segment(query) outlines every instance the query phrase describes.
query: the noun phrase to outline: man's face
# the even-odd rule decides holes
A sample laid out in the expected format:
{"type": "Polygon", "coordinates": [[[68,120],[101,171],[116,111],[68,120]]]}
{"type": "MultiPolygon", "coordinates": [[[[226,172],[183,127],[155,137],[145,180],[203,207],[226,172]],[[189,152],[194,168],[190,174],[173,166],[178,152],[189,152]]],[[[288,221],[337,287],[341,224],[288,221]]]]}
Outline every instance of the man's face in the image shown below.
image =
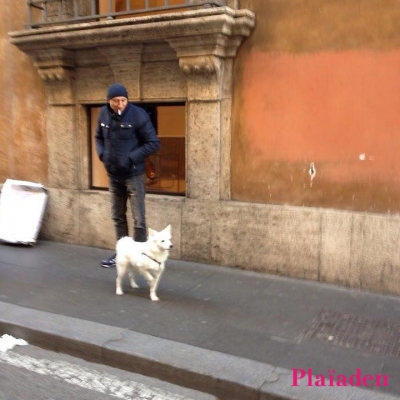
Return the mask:
{"type": "Polygon", "coordinates": [[[108,102],[113,110],[115,112],[121,114],[127,106],[128,100],[126,97],[119,96],[121,97],[115,97],[109,100],[108,102]]]}

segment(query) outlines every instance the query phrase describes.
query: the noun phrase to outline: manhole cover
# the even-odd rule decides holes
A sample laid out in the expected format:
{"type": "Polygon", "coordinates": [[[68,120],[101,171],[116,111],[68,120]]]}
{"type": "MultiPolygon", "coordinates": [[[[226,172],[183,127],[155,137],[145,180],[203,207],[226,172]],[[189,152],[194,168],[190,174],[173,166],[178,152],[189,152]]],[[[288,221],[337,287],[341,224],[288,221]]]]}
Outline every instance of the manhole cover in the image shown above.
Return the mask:
{"type": "Polygon", "coordinates": [[[334,311],[324,310],[316,319],[304,337],[310,339],[316,339],[336,345],[383,355],[387,355],[395,357],[400,357],[400,321],[392,321],[342,313],[334,311]]]}

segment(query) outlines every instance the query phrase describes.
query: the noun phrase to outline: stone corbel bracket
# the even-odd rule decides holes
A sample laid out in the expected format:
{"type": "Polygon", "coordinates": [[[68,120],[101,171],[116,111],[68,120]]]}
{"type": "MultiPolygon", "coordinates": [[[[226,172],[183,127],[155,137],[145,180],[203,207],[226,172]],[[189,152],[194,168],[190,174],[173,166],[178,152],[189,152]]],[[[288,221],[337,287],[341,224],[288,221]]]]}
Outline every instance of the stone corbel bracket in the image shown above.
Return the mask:
{"type": "Polygon", "coordinates": [[[74,87],[75,65],[75,55],[73,51],[68,50],[61,48],[52,48],[33,51],[26,51],[27,55],[31,57],[34,62],[34,64],[38,70],[38,74],[45,84],[47,91],[49,104],[54,105],[66,105],[74,103],[74,87]]]}
{"type": "Polygon", "coordinates": [[[192,25],[185,36],[166,38],[166,40],[175,50],[180,61],[180,65],[184,73],[203,73],[207,74],[214,73],[218,73],[219,67],[214,58],[234,58],[241,43],[245,37],[249,36],[255,24],[255,17],[253,13],[247,10],[231,11],[222,17],[220,15],[207,23],[206,27],[203,20],[194,21],[192,25]]]}
{"type": "Polygon", "coordinates": [[[43,68],[37,65],[36,66],[38,67],[38,71],[40,78],[44,81],[61,81],[72,78],[71,77],[71,71],[61,66],[54,67],[49,67],[43,68]]]}
{"type": "Polygon", "coordinates": [[[58,81],[69,80],[73,77],[75,70],[74,52],[60,48],[53,49],[49,49],[31,52],[27,51],[27,53],[34,61],[34,65],[37,67],[39,75],[43,81],[58,81]]]}
{"type": "Polygon", "coordinates": [[[180,58],[179,62],[181,70],[187,75],[194,74],[210,76],[215,73],[218,77],[220,73],[220,62],[217,57],[211,56],[203,56],[201,57],[188,57],[180,58]]]}
{"type": "Polygon", "coordinates": [[[191,37],[167,40],[168,42],[175,50],[179,59],[179,63],[182,70],[186,75],[191,74],[200,74],[209,75],[216,74],[219,79],[221,68],[221,59],[230,58],[234,58],[243,38],[238,36],[232,37],[228,37],[222,34],[202,36],[199,44],[199,37],[191,37]]]}
{"type": "Polygon", "coordinates": [[[251,31],[255,24],[254,14],[247,10],[230,10],[224,17],[220,15],[207,23],[206,29],[203,28],[204,21],[200,20],[194,21],[187,33],[191,33],[196,32],[196,35],[187,35],[179,37],[167,38],[166,40],[175,51],[179,60],[179,64],[181,69],[187,77],[189,98],[197,92],[196,98],[201,91],[208,99],[221,97],[223,90],[223,86],[227,81],[224,76],[226,69],[226,60],[235,58],[238,49],[244,38],[250,35],[251,31]],[[201,89],[199,93],[200,86],[204,84],[204,79],[208,79],[208,90],[201,89]]]}

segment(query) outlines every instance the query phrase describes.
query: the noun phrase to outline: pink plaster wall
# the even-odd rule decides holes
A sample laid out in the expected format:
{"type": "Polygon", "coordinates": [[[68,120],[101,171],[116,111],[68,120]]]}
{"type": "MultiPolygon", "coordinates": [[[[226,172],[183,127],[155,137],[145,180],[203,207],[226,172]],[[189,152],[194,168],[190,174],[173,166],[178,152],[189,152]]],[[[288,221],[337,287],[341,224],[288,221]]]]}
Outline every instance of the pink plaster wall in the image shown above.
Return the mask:
{"type": "Polygon", "coordinates": [[[400,12],[400,0],[371,0],[368,6],[361,0],[350,3],[344,0],[290,0],[284,3],[277,0],[253,0],[246,3],[257,15],[257,25],[251,37],[244,42],[235,63],[235,77],[232,140],[232,198],[236,200],[265,203],[312,206],[384,213],[400,212],[400,44],[400,30],[394,22],[400,12]],[[309,172],[311,162],[316,166],[316,176],[311,183],[309,172]],[[334,21],[335,29],[327,29],[334,21]]]}
{"type": "Polygon", "coordinates": [[[246,118],[243,123],[249,144],[249,152],[259,161],[312,161],[324,164],[324,169],[320,170],[315,182],[321,179],[337,182],[350,182],[354,180],[363,180],[395,183],[400,169],[400,50],[386,53],[348,51],[340,53],[321,53],[317,55],[288,55],[252,54],[247,61],[244,74],[243,108],[246,118]]]}

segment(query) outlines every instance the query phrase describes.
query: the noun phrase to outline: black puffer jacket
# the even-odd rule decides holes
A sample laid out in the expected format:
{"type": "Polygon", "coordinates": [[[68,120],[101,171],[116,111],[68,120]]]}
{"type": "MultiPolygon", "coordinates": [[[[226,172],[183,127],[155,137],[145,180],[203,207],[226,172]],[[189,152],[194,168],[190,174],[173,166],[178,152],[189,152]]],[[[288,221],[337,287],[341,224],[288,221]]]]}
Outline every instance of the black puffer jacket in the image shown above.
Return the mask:
{"type": "Polygon", "coordinates": [[[143,174],[145,173],[144,159],[158,150],[160,146],[158,137],[147,113],[143,109],[132,104],[129,102],[121,115],[116,114],[108,104],[102,107],[98,119],[95,137],[96,148],[98,156],[103,163],[109,176],[113,178],[126,178],[143,174]]]}

